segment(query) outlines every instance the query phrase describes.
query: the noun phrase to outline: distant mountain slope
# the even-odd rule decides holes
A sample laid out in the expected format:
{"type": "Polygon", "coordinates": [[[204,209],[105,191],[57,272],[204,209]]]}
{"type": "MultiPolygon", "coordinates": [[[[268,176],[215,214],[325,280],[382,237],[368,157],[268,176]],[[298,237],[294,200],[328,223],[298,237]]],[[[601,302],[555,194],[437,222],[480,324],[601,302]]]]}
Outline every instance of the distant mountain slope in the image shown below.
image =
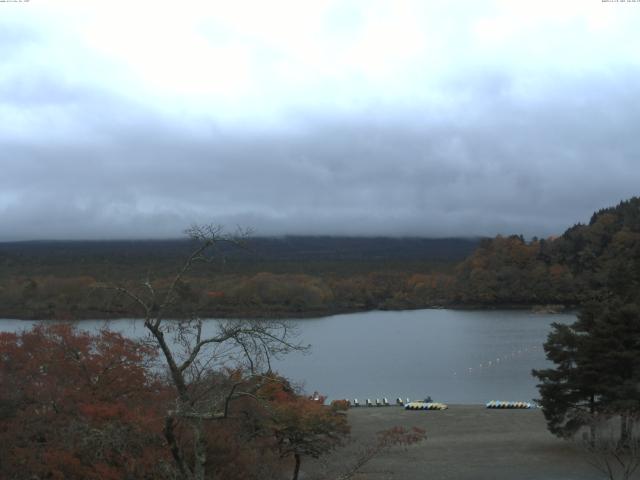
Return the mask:
{"type": "MultiPolygon", "coordinates": [[[[614,294],[625,301],[634,302],[640,298],[640,199],[634,197],[615,206],[595,212],[588,225],[574,225],[558,238],[524,240],[522,236],[501,236],[491,239],[460,239],[317,237],[252,238],[244,250],[223,248],[216,264],[204,264],[190,272],[181,285],[184,303],[173,315],[179,317],[195,312],[202,316],[263,316],[267,317],[317,315],[360,310],[422,308],[436,306],[505,308],[541,305],[577,306],[588,300],[606,298],[614,294]]],[[[125,299],[110,297],[101,285],[115,283],[135,286],[149,277],[157,289],[166,288],[179,265],[195,244],[187,240],[140,241],[54,242],[19,242],[0,244],[0,317],[37,318],[78,318],[119,317],[139,314],[135,305],[125,299]]]]}
{"type": "Polygon", "coordinates": [[[288,236],[280,238],[255,238],[249,244],[258,257],[274,260],[297,260],[301,261],[314,260],[397,260],[420,260],[459,261],[468,256],[479,244],[480,239],[460,238],[444,238],[440,239],[426,238],[349,237],[309,236],[288,236]]]}
{"type": "MultiPolygon", "coordinates": [[[[189,300],[184,306],[207,316],[248,316],[317,315],[348,311],[387,308],[413,308],[446,302],[454,266],[474,251],[480,239],[455,239],[323,237],[297,237],[250,238],[245,249],[222,248],[214,264],[200,264],[183,280],[182,291],[189,300]]],[[[88,318],[128,316],[136,315],[136,306],[120,298],[110,298],[100,285],[117,283],[135,286],[148,277],[159,289],[163,288],[195,245],[187,240],[143,241],[25,242],[0,243],[0,317],[39,318],[88,318]]],[[[182,316],[185,312],[175,311],[174,316],[182,316]]]]}
{"type": "MultiPolygon", "coordinates": [[[[481,240],[474,238],[443,238],[439,239],[423,238],[354,237],[305,236],[286,236],[282,237],[255,237],[248,240],[246,250],[240,251],[223,247],[224,254],[240,261],[297,261],[304,262],[349,260],[354,261],[401,260],[460,261],[473,252],[481,240]]],[[[0,261],[5,260],[59,264],[79,260],[105,260],[146,262],[151,258],[156,260],[182,258],[192,249],[193,245],[189,240],[178,239],[174,240],[64,241],[48,241],[0,243],[0,261]]]]}

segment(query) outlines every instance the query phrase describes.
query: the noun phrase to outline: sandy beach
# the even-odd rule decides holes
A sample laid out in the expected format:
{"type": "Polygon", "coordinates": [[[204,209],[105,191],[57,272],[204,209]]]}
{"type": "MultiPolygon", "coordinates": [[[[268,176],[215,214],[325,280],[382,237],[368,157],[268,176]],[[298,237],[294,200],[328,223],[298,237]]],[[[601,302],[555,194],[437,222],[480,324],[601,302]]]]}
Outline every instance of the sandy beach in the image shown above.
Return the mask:
{"type": "Polygon", "coordinates": [[[310,479],[322,469],[337,473],[356,456],[359,448],[371,440],[378,431],[395,426],[416,426],[426,430],[427,440],[405,449],[397,448],[369,462],[355,478],[377,480],[390,479],[512,480],[594,480],[606,478],[588,463],[586,454],[576,445],[556,438],[547,431],[541,410],[488,410],[484,406],[454,405],[444,411],[407,411],[400,407],[362,407],[350,410],[348,414],[352,429],[353,444],[320,461],[303,461],[303,470],[310,479]]]}

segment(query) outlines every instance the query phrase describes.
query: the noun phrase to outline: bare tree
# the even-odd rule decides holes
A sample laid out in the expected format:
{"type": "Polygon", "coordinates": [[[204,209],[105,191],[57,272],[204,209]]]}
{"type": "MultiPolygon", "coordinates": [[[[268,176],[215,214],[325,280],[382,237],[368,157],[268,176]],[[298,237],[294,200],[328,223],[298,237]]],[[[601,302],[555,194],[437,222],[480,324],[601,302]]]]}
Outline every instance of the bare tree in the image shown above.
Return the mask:
{"type": "Polygon", "coordinates": [[[396,426],[386,430],[378,432],[375,443],[369,445],[362,449],[352,464],[339,476],[337,480],[350,480],[361,471],[363,467],[376,458],[395,447],[401,447],[405,448],[409,446],[420,442],[426,439],[425,431],[419,428],[415,427],[408,429],[396,426]]]}
{"type": "Polygon", "coordinates": [[[631,479],[640,466],[640,422],[640,417],[637,413],[625,412],[612,414],[600,414],[592,416],[579,442],[586,455],[587,462],[595,468],[607,476],[608,480],[627,480],[631,479]]]}
{"type": "Polygon", "coordinates": [[[416,427],[408,428],[396,426],[376,433],[376,438],[364,443],[353,439],[340,450],[338,452],[337,457],[326,459],[318,464],[320,472],[309,477],[314,480],[349,480],[363,475],[362,470],[369,465],[371,461],[375,460],[396,449],[404,449],[426,440],[426,432],[422,429],[416,427]]]}
{"type": "Polygon", "coordinates": [[[270,359],[274,356],[305,348],[294,341],[295,335],[287,321],[259,320],[227,320],[204,323],[196,311],[188,312],[187,319],[170,321],[167,317],[183,303],[181,291],[186,276],[196,264],[213,262],[223,244],[241,246],[250,232],[244,231],[228,234],[218,225],[191,226],[186,232],[196,246],[166,288],[156,288],[148,278],[137,287],[113,286],[116,291],[132,300],[143,314],[144,325],[152,341],[160,350],[176,395],[175,404],[166,414],[164,434],[181,478],[191,480],[203,480],[212,476],[207,470],[207,445],[205,430],[210,423],[229,418],[231,401],[241,397],[253,397],[260,385],[261,373],[271,370],[270,359]],[[178,423],[186,427],[192,436],[190,452],[185,452],[180,444],[176,430],[178,423]],[[247,383],[247,377],[221,375],[224,369],[242,370],[248,372],[253,381],[247,383]]]}

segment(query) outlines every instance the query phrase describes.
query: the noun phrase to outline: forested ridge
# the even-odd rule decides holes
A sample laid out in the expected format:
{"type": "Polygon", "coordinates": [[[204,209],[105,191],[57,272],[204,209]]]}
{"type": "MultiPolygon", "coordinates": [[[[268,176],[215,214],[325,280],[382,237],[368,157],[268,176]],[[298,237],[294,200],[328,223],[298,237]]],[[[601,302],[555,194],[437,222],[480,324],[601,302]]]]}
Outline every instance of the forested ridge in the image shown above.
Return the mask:
{"type": "MultiPolygon", "coordinates": [[[[210,316],[245,316],[260,317],[319,315],[336,312],[387,308],[405,308],[422,305],[436,294],[444,301],[444,282],[450,282],[454,266],[477,247],[479,239],[462,239],[311,237],[286,236],[277,238],[248,238],[241,248],[222,245],[212,263],[195,267],[181,286],[184,308],[210,316]],[[422,299],[426,287],[430,297],[422,299]]],[[[92,318],[125,316],[135,314],[130,302],[122,298],[115,298],[103,287],[114,283],[137,284],[149,278],[158,289],[168,284],[176,268],[194,246],[189,240],[141,240],[137,241],[99,241],[19,242],[0,244],[0,316],[24,318],[92,318]]],[[[175,311],[176,317],[185,313],[175,311]]]]}
{"type": "Polygon", "coordinates": [[[588,224],[576,224],[557,238],[537,239],[527,242],[520,236],[500,237],[483,241],[473,254],[459,265],[456,270],[455,303],[476,303],[484,305],[519,304],[545,304],[578,305],[596,295],[605,295],[608,290],[632,293],[637,290],[640,275],[640,198],[634,197],[613,207],[602,209],[593,214],[588,224]]]}
{"type": "MultiPolygon", "coordinates": [[[[214,264],[196,268],[181,286],[182,308],[211,316],[299,316],[374,309],[399,309],[433,307],[525,307],[538,306],[573,307],[585,300],[584,293],[606,295],[607,287],[635,295],[640,277],[640,199],[635,197],[594,213],[588,224],[576,224],[557,237],[525,239],[520,235],[500,236],[490,239],[461,239],[294,237],[250,239],[244,249],[223,249],[214,264]]],[[[24,318],[67,318],[114,317],[135,314],[133,306],[125,298],[115,298],[102,287],[112,282],[131,284],[149,279],[160,288],[167,283],[171,272],[192,245],[187,241],[37,242],[4,243],[0,245],[0,316],[24,318]]]]}

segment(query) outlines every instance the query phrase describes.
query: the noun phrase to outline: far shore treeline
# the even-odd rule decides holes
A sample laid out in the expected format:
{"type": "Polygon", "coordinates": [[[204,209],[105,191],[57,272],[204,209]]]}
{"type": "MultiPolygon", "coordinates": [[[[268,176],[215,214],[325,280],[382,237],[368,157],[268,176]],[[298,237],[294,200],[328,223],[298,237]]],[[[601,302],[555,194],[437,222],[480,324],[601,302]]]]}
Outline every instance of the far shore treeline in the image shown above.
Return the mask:
{"type": "MultiPolygon", "coordinates": [[[[362,238],[316,237],[249,238],[243,248],[224,248],[212,263],[199,265],[179,287],[184,311],[171,312],[176,318],[194,310],[207,317],[245,317],[310,316],[362,310],[440,307],[475,308],[571,308],[581,303],[581,293],[595,289],[604,282],[637,285],[640,278],[637,267],[640,256],[640,199],[635,197],[594,213],[588,225],[576,224],[557,237],[526,239],[519,235],[480,239],[362,238]]],[[[72,319],[137,316],[134,304],[104,288],[113,283],[132,285],[148,279],[159,288],[165,286],[192,245],[188,240],[134,241],[38,242],[0,243],[0,317],[34,319],[72,319]]]]}

